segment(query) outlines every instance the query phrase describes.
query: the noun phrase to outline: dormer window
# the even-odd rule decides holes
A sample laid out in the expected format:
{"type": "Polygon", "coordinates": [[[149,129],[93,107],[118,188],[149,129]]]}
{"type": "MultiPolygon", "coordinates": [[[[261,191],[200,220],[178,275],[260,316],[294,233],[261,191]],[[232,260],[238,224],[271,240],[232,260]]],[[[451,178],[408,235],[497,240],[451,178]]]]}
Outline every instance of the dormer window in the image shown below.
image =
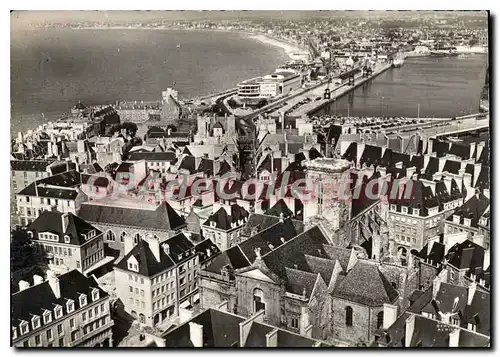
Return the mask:
{"type": "Polygon", "coordinates": [[[50,311],[48,310],[46,310],[43,314],[44,325],[45,324],[47,324],[51,322],[52,320],[52,315],[50,311]]]}
{"type": "Polygon", "coordinates": [[[54,309],[54,314],[56,319],[62,317],[63,313],[62,306],[58,305],[56,305],[54,309]]]}
{"type": "Polygon", "coordinates": [[[413,208],[413,213],[415,216],[419,216],[420,212],[420,210],[415,208],[414,210],[413,208]]]}
{"type": "Polygon", "coordinates": [[[40,321],[40,317],[38,316],[34,316],[32,319],[32,325],[33,329],[36,329],[40,327],[41,325],[40,321]]]}
{"type": "Polygon", "coordinates": [[[92,301],[95,301],[99,299],[99,290],[96,288],[95,287],[92,291],[92,301]]]}
{"type": "Polygon", "coordinates": [[[406,207],[402,207],[402,213],[407,214],[408,208],[406,207]]]}
{"type": "Polygon", "coordinates": [[[470,226],[471,224],[471,219],[467,218],[464,218],[464,225],[466,226],[470,226]]]}
{"type": "Polygon", "coordinates": [[[82,307],[86,305],[87,305],[87,296],[83,294],[81,294],[79,298],[79,303],[80,307],[82,307]]]}
{"type": "Polygon", "coordinates": [[[26,321],[22,321],[20,324],[20,331],[21,335],[23,335],[29,332],[29,326],[27,322],[26,321]]]}
{"type": "Polygon", "coordinates": [[[27,231],[27,233],[30,239],[34,238],[33,237],[33,232],[31,231],[27,231]]]}
{"type": "Polygon", "coordinates": [[[70,242],[70,237],[67,235],[65,235],[64,238],[64,242],[67,244],[71,243],[70,242]]]}
{"type": "Polygon", "coordinates": [[[396,205],[392,204],[391,203],[390,210],[392,211],[396,211],[396,205]]]}
{"type": "MultiPolygon", "coordinates": [[[[74,311],[75,309],[74,301],[72,300],[68,300],[66,303],[67,313],[70,313],[74,311]]],[[[56,318],[60,316],[57,315],[57,310],[56,313],[56,318]]]]}
{"type": "Polygon", "coordinates": [[[88,238],[86,234],[81,234],[81,239],[82,237],[85,242],[88,238]]]}
{"type": "Polygon", "coordinates": [[[88,237],[88,239],[93,238],[96,234],[95,230],[90,230],[92,231],[89,231],[87,235],[88,237]]]}
{"type": "Polygon", "coordinates": [[[453,223],[459,224],[460,222],[460,217],[457,215],[453,215],[453,223]]]}
{"type": "Polygon", "coordinates": [[[12,327],[12,338],[15,339],[17,338],[17,329],[16,327],[12,327]]]}

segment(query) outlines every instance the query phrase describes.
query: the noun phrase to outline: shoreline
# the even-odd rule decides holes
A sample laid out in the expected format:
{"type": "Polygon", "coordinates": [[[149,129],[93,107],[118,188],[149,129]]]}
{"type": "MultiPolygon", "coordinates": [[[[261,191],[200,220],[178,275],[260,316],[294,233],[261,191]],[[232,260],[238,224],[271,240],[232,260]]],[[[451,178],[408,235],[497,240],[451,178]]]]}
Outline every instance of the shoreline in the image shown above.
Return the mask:
{"type": "Polygon", "coordinates": [[[253,32],[237,30],[233,31],[225,29],[192,29],[174,28],[152,27],[137,27],[115,26],[111,27],[88,27],[70,28],[74,30],[105,30],[109,29],[114,30],[143,30],[166,31],[188,31],[192,32],[197,31],[203,31],[231,33],[236,33],[245,36],[246,38],[254,40],[266,45],[270,45],[282,49],[290,60],[299,60],[310,55],[306,48],[302,48],[300,45],[281,39],[276,38],[264,33],[258,32],[253,32]]]}

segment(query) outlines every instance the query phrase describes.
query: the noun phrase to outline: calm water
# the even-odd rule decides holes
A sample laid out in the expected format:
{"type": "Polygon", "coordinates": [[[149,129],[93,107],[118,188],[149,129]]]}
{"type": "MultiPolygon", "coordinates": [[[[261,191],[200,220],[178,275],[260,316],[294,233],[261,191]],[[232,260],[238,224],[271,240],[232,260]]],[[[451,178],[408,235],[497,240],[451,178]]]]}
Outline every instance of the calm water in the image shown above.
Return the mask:
{"type": "MultiPolygon", "coordinates": [[[[347,115],[349,107],[350,116],[375,116],[380,115],[417,117],[418,105],[420,105],[420,117],[450,117],[479,112],[479,101],[482,87],[484,83],[487,63],[487,55],[476,55],[462,58],[442,58],[424,57],[407,59],[403,67],[396,69],[391,69],[377,77],[370,82],[331,104],[329,110],[331,114],[342,114],[347,115]]],[[[324,113],[329,109],[324,109],[316,114],[324,113]]]]}
{"type": "Polygon", "coordinates": [[[11,34],[11,132],[23,131],[55,118],[80,100],[85,104],[98,104],[113,103],[117,100],[156,100],[161,98],[161,91],[174,85],[182,97],[202,95],[234,87],[238,81],[272,71],[287,60],[285,51],[255,41],[236,33],[153,30],[94,30],[45,29],[41,30],[19,31],[11,34]]]}

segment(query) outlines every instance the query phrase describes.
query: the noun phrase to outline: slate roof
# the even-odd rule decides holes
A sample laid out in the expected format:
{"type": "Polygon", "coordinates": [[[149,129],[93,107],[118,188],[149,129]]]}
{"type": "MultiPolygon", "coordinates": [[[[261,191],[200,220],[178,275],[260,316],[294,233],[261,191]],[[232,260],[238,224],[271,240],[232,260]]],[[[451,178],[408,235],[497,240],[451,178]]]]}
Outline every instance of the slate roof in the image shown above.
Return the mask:
{"type": "Polygon", "coordinates": [[[385,303],[391,304],[398,296],[397,290],[393,288],[387,279],[379,269],[377,265],[363,260],[359,260],[354,266],[338,284],[336,284],[333,294],[334,296],[365,305],[374,306],[379,306],[385,303]]]}
{"type": "Polygon", "coordinates": [[[62,219],[63,213],[48,211],[43,211],[36,220],[31,223],[27,228],[28,230],[33,231],[33,240],[39,240],[38,233],[52,233],[59,236],[59,243],[69,244],[79,246],[84,244],[88,241],[83,238],[80,234],[86,234],[93,230],[96,232],[96,236],[103,233],[87,222],[72,213],[67,213],[68,221],[67,227],[63,227],[63,221],[62,219]],[[70,239],[69,243],[66,243],[64,237],[69,235],[70,239]]]}
{"type": "Polygon", "coordinates": [[[447,253],[445,257],[448,261],[448,265],[449,264],[459,269],[468,269],[473,270],[482,269],[484,260],[484,253],[485,249],[477,244],[467,239],[461,243],[457,243],[450,248],[447,253]]]}
{"type": "Polygon", "coordinates": [[[285,281],[287,281],[286,268],[292,268],[305,271],[307,270],[308,266],[305,256],[306,255],[324,256],[323,244],[328,244],[328,241],[318,226],[315,226],[300,234],[295,236],[287,242],[263,255],[262,258],[268,268],[279,277],[285,281]]]}
{"type": "Polygon", "coordinates": [[[445,164],[442,171],[445,172],[453,173],[458,175],[459,171],[461,167],[461,163],[458,161],[450,160],[446,160],[445,164]]]}
{"type": "MultiPolygon", "coordinates": [[[[86,277],[76,269],[59,276],[61,298],[56,298],[47,280],[40,284],[32,286],[25,290],[17,292],[11,296],[11,316],[12,326],[18,326],[22,319],[31,324],[31,318],[35,315],[42,317],[44,310],[53,310],[56,304],[63,306],[63,314],[66,312],[65,305],[68,299],[74,300],[75,304],[75,310],[79,308],[79,297],[82,293],[87,295],[87,301],[92,301],[91,293],[93,288],[99,289],[99,297],[103,298],[109,295],[99,287],[97,281],[92,277],[86,277]]],[[[42,327],[44,325],[43,318],[39,319],[42,327]]]]}
{"type": "Polygon", "coordinates": [[[323,249],[325,253],[325,257],[333,261],[338,260],[343,270],[346,271],[351,253],[351,250],[345,248],[337,247],[330,245],[323,245],[323,249]]]}
{"type": "Polygon", "coordinates": [[[335,260],[319,257],[314,256],[306,254],[304,256],[308,269],[306,270],[312,273],[319,274],[327,285],[329,284],[333,271],[335,264],[335,260]]]}
{"type": "Polygon", "coordinates": [[[149,229],[164,230],[170,230],[174,231],[182,228],[185,224],[184,220],[176,212],[167,202],[163,202],[154,210],[130,208],[94,204],[90,203],[82,203],[79,213],[79,216],[87,221],[96,223],[117,225],[122,226],[137,227],[141,227],[149,229]]]}
{"type": "Polygon", "coordinates": [[[137,161],[142,160],[149,161],[153,161],[157,162],[162,161],[167,161],[171,163],[175,163],[177,159],[175,153],[171,151],[168,151],[164,152],[132,152],[129,154],[128,161],[137,161]]]}
{"type": "Polygon", "coordinates": [[[469,145],[465,145],[461,143],[452,143],[448,152],[450,154],[456,155],[464,160],[468,159],[470,156],[470,147],[469,145]]]}
{"type": "Polygon", "coordinates": [[[464,314],[463,318],[466,323],[472,323],[476,325],[476,332],[489,336],[491,332],[490,325],[490,312],[491,310],[490,293],[478,290],[477,288],[473,297],[472,301],[470,305],[465,306],[464,310],[464,314]]]}
{"type": "Polygon", "coordinates": [[[231,225],[233,223],[243,222],[247,218],[249,214],[244,208],[234,203],[231,207],[231,214],[229,215],[224,207],[219,208],[219,210],[211,215],[209,217],[202,225],[210,227],[210,223],[213,222],[215,223],[215,228],[220,229],[226,231],[233,229],[231,225]]]}
{"type": "Polygon", "coordinates": [[[378,166],[381,160],[382,156],[382,148],[378,146],[369,145],[365,145],[363,152],[359,161],[360,166],[361,165],[366,164],[367,168],[373,165],[378,166]]]}
{"type": "Polygon", "coordinates": [[[46,172],[47,166],[48,166],[53,163],[53,161],[43,160],[11,160],[10,162],[11,170],[14,171],[25,171],[42,172],[46,172]]]}
{"type": "MultiPolygon", "coordinates": [[[[243,322],[245,319],[241,317],[226,313],[213,309],[209,309],[188,321],[199,324],[203,326],[203,347],[238,347],[240,338],[239,333],[239,323],[243,322]]],[[[190,338],[190,327],[188,322],[187,322],[172,331],[166,333],[162,336],[165,340],[165,347],[169,348],[176,347],[193,347],[190,338]]]]}
{"type": "Polygon", "coordinates": [[[260,214],[252,213],[249,217],[245,227],[240,230],[240,235],[248,237],[252,236],[252,230],[256,230],[258,232],[267,228],[279,222],[279,217],[272,216],[260,214]]]}
{"type": "Polygon", "coordinates": [[[447,218],[448,221],[453,221],[453,215],[457,215],[460,216],[460,223],[463,224],[463,218],[467,218],[471,220],[471,227],[478,227],[479,220],[488,208],[490,205],[490,199],[489,199],[481,193],[480,193],[473,196],[468,200],[461,206],[456,208],[452,215],[447,218]]]}
{"type": "Polygon", "coordinates": [[[239,246],[234,246],[218,255],[217,255],[205,269],[206,271],[218,274],[220,274],[223,267],[228,266],[234,270],[249,266],[252,265],[251,264],[242,252],[239,246]]]}
{"type": "Polygon", "coordinates": [[[280,217],[280,214],[281,215],[286,218],[293,216],[293,212],[289,209],[286,203],[285,203],[283,199],[280,199],[280,200],[276,202],[274,206],[267,210],[265,214],[280,217]]]}
{"type": "Polygon", "coordinates": [[[284,243],[280,239],[284,238],[285,242],[296,236],[297,233],[291,219],[286,219],[282,222],[279,222],[244,241],[239,244],[240,248],[249,261],[253,262],[256,258],[255,249],[260,248],[261,257],[284,243]],[[271,244],[274,248],[270,248],[271,244]]]}
{"type": "Polygon", "coordinates": [[[193,174],[197,172],[196,161],[195,157],[193,156],[188,155],[183,158],[182,158],[179,166],[178,167],[179,170],[184,169],[182,170],[186,170],[190,173],[188,174],[193,174]]]}
{"type": "Polygon", "coordinates": [[[207,238],[200,242],[195,245],[195,252],[199,254],[199,260],[201,264],[202,264],[216,256],[221,253],[220,249],[209,239],[207,238]],[[210,256],[208,255],[207,250],[211,251],[210,252],[210,256]]]}
{"type": "Polygon", "coordinates": [[[312,292],[316,282],[318,278],[318,274],[316,274],[296,269],[285,267],[286,281],[286,290],[291,293],[303,296],[307,298],[310,298],[312,292]]]}
{"type": "Polygon", "coordinates": [[[80,191],[77,188],[63,187],[56,188],[52,187],[48,187],[39,184],[35,181],[26,187],[18,193],[19,195],[32,196],[52,198],[59,199],[74,200],[78,195],[80,191]],[[35,184],[37,186],[35,189],[35,184]]]}

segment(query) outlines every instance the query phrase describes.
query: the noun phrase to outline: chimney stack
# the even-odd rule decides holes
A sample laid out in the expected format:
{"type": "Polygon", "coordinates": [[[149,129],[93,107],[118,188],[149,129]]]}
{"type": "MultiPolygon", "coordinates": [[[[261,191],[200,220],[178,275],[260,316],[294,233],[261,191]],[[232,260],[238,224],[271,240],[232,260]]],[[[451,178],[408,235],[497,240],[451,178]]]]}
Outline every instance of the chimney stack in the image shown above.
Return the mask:
{"type": "Polygon", "coordinates": [[[261,323],[263,322],[264,310],[260,310],[260,311],[256,313],[243,322],[239,323],[240,335],[240,347],[244,347],[253,322],[256,321],[261,323]]]}
{"type": "Polygon", "coordinates": [[[272,330],[272,331],[265,335],[266,339],[266,347],[278,347],[278,329],[276,328],[272,330]]]}
{"type": "Polygon", "coordinates": [[[43,283],[44,280],[43,277],[42,277],[38,275],[34,275],[33,277],[34,283],[34,285],[38,285],[42,283],[43,283]]]}
{"type": "Polygon", "coordinates": [[[66,233],[68,225],[69,225],[69,214],[67,213],[62,213],[61,216],[62,229],[63,233],[66,233]]]}
{"type": "Polygon", "coordinates": [[[29,282],[22,280],[20,280],[18,284],[20,292],[21,291],[28,289],[30,286],[29,282]]]}
{"type": "Polygon", "coordinates": [[[194,322],[189,322],[190,339],[192,344],[193,344],[193,347],[203,347],[203,326],[194,322]]]}
{"type": "Polygon", "coordinates": [[[405,343],[404,347],[410,347],[411,341],[413,336],[415,324],[415,315],[413,314],[406,319],[405,328],[405,343]]]}
{"type": "Polygon", "coordinates": [[[383,314],[383,329],[388,329],[396,321],[397,317],[397,310],[398,310],[397,306],[390,304],[386,304],[386,303],[382,306],[384,307],[383,314]]]}
{"type": "Polygon", "coordinates": [[[152,236],[153,235],[147,234],[145,239],[148,244],[150,249],[154,256],[157,262],[160,262],[160,247],[159,240],[152,236]]]}
{"type": "Polygon", "coordinates": [[[449,347],[459,347],[460,329],[461,328],[458,328],[449,333],[449,347]]]}
{"type": "Polygon", "coordinates": [[[124,255],[126,255],[132,250],[135,245],[134,240],[135,239],[127,234],[124,238],[124,255]]]}
{"type": "Polygon", "coordinates": [[[61,296],[60,288],[59,279],[55,274],[53,271],[49,270],[47,272],[47,279],[54,295],[58,300],[61,296]]]}
{"type": "Polygon", "coordinates": [[[471,305],[473,298],[475,294],[477,285],[476,282],[473,282],[473,283],[469,285],[468,290],[468,296],[467,305],[471,305]]]}

